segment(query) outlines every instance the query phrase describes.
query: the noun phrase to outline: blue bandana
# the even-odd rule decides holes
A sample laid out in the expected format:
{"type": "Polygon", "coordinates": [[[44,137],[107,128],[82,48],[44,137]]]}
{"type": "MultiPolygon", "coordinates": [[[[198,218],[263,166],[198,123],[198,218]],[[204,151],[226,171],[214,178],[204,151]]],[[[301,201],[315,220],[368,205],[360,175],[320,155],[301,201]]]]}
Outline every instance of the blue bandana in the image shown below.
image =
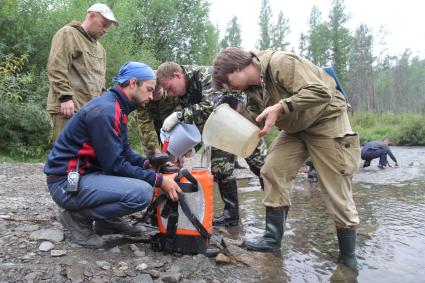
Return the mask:
{"type": "Polygon", "coordinates": [[[121,66],[121,67],[117,76],[116,76],[111,80],[115,83],[117,83],[121,84],[124,82],[133,78],[135,78],[139,80],[156,80],[156,77],[154,71],[147,65],[143,63],[130,61],[121,66]]]}

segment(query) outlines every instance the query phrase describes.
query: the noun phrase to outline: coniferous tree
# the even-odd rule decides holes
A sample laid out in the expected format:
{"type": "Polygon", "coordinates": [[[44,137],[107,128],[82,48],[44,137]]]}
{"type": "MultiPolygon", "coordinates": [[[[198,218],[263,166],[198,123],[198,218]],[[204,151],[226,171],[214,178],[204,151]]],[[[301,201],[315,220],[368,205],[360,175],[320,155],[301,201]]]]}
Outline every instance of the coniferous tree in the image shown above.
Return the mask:
{"type": "Polygon", "coordinates": [[[260,39],[258,43],[257,48],[261,50],[269,49],[271,46],[271,39],[270,35],[271,25],[272,12],[270,7],[269,0],[262,0],[262,4],[261,6],[259,19],[260,33],[260,39]]]}
{"type": "Polygon", "coordinates": [[[221,48],[232,47],[241,47],[242,40],[241,39],[241,32],[239,24],[236,16],[233,16],[233,17],[229,23],[228,23],[225,35],[223,39],[221,40],[220,45],[221,48]]]}
{"type": "Polygon", "coordinates": [[[281,11],[280,10],[276,24],[272,27],[271,32],[271,48],[274,50],[286,50],[286,48],[289,44],[286,39],[290,31],[289,19],[285,18],[283,12],[281,11]]]}

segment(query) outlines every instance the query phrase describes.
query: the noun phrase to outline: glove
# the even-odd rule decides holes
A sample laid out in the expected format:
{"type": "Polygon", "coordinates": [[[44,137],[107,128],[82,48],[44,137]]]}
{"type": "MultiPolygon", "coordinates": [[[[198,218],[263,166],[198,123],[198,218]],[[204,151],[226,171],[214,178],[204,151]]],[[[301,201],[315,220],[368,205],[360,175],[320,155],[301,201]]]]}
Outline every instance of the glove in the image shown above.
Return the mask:
{"type": "Polygon", "coordinates": [[[175,112],[171,114],[164,120],[164,122],[162,128],[164,131],[169,132],[177,123],[181,121],[182,115],[182,113],[180,112],[175,112]]]}
{"type": "Polygon", "coordinates": [[[231,95],[224,95],[219,101],[218,105],[220,105],[224,103],[227,103],[232,109],[236,110],[238,106],[239,102],[237,98],[235,96],[231,95]]]}

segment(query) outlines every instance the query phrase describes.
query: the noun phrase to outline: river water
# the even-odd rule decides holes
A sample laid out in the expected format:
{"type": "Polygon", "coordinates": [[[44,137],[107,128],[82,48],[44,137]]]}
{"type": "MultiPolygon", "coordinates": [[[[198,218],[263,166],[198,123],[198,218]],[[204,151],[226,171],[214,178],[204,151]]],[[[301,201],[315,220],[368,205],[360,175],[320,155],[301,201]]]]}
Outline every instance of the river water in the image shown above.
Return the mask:
{"type": "MultiPolygon", "coordinates": [[[[264,254],[259,256],[258,263],[259,281],[270,282],[327,282],[341,278],[348,282],[425,282],[425,147],[391,147],[399,162],[400,168],[377,169],[378,160],[374,160],[371,167],[359,170],[354,177],[353,192],[361,223],[358,228],[357,253],[360,270],[357,278],[340,269],[336,270],[338,253],[337,241],[333,223],[330,219],[316,183],[308,183],[303,173],[297,178],[292,193],[292,206],[289,212],[283,242],[282,254],[264,254]]],[[[262,202],[263,194],[255,182],[246,179],[239,181],[239,193],[241,216],[241,227],[226,229],[232,239],[260,237],[263,231],[265,211],[262,202]]],[[[216,211],[221,211],[221,201],[217,201],[216,211]]],[[[220,199],[217,194],[215,200],[220,199]]]]}

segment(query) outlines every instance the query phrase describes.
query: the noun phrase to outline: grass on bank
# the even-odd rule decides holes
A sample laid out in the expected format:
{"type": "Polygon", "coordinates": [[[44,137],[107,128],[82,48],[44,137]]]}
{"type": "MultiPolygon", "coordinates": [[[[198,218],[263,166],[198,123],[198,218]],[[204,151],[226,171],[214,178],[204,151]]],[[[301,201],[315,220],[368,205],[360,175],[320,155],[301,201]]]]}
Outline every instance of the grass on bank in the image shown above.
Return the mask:
{"type": "MultiPolygon", "coordinates": [[[[421,146],[425,146],[425,116],[418,114],[402,114],[398,115],[387,113],[381,115],[374,113],[355,113],[350,115],[350,120],[354,131],[358,132],[362,144],[368,141],[381,139],[387,137],[391,139],[394,145],[421,146]]],[[[32,133],[27,130],[27,134],[19,133],[13,134],[9,126],[8,131],[7,140],[0,141],[0,162],[33,162],[31,163],[44,162],[46,159],[50,145],[48,146],[49,135],[48,131],[44,134],[44,138],[41,138],[40,129],[38,129],[36,138],[31,138],[32,133]]],[[[136,121],[132,119],[129,126],[129,139],[134,150],[143,153],[141,148],[137,130],[136,121]]],[[[274,128],[271,133],[265,137],[268,145],[275,138],[278,133],[278,129],[274,128]]],[[[37,123],[37,121],[31,121],[31,123],[37,123]]]]}

